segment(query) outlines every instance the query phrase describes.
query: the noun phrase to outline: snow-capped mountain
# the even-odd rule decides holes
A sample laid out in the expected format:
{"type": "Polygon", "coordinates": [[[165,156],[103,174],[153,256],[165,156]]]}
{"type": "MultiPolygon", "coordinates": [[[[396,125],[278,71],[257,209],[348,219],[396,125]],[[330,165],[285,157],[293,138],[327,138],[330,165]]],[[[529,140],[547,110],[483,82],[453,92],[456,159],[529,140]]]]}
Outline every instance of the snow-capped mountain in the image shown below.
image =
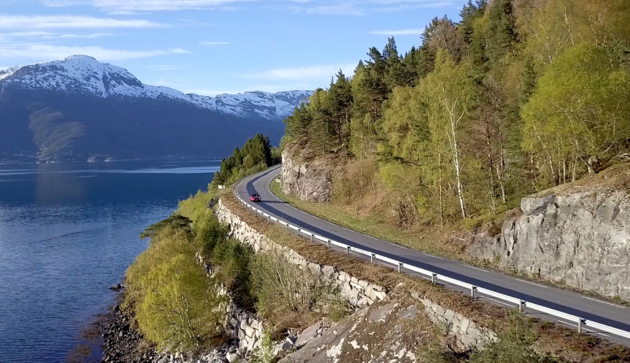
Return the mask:
{"type": "Polygon", "coordinates": [[[170,100],[190,104],[200,108],[245,118],[261,118],[271,120],[283,119],[291,114],[295,106],[305,101],[314,92],[310,91],[290,91],[271,93],[258,91],[239,94],[223,94],[212,97],[193,94],[186,94],[171,88],[145,85],[127,70],[107,63],[102,63],[91,57],[78,55],[55,61],[12,68],[0,71],[0,89],[8,85],[12,88],[47,91],[59,91],[71,94],[91,95],[103,98],[147,98],[157,100],[170,100]]]}

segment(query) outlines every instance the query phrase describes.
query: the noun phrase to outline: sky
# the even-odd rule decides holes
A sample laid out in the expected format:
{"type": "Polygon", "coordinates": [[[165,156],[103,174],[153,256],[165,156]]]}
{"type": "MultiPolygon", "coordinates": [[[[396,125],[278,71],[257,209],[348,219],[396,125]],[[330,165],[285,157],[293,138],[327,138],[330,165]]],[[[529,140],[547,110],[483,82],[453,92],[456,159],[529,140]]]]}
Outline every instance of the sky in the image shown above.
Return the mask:
{"type": "Polygon", "coordinates": [[[261,0],[0,0],[0,68],[50,61],[73,55],[89,55],[102,62],[110,63],[127,69],[146,84],[171,87],[187,93],[211,95],[259,90],[273,92],[288,90],[326,88],[332,76],[340,69],[350,75],[372,45],[382,50],[389,36],[395,37],[400,53],[420,44],[420,34],[432,18],[445,16],[457,20],[465,0],[279,0],[275,1],[261,0]]]}

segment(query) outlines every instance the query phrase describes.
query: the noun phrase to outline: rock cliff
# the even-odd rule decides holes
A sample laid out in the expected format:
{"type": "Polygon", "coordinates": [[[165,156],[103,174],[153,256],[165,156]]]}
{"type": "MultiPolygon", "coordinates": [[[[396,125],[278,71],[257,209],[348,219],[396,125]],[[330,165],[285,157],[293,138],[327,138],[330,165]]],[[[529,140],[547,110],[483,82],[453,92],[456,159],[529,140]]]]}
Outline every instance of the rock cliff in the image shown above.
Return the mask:
{"type": "Polygon", "coordinates": [[[630,198],[627,193],[630,165],[622,165],[586,180],[552,189],[542,196],[523,198],[521,204],[522,215],[509,218],[503,223],[500,234],[492,238],[479,238],[468,248],[468,252],[477,257],[494,261],[502,267],[521,273],[607,296],[630,300],[630,198]]]}
{"type": "Polygon", "coordinates": [[[285,149],[282,154],[283,163],[282,176],[282,189],[285,194],[292,195],[306,201],[320,203],[332,201],[332,167],[329,163],[320,159],[315,159],[311,161],[300,160],[293,151],[289,149],[285,149]]]}

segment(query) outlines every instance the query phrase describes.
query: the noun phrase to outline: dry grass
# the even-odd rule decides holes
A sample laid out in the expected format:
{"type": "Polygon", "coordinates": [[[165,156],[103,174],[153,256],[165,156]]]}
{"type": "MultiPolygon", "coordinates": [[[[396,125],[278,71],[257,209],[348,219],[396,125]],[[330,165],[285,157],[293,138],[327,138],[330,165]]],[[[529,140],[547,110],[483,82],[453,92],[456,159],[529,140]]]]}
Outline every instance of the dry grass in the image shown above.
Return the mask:
{"type": "MultiPolygon", "coordinates": [[[[225,206],[240,217],[246,223],[278,244],[291,248],[309,261],[323,265],[331,265],[342,271],[351,272],[353,276],[379,285],[389,290],[392,297],[415,294],[439,304],[444,308],[450,309],[467,317],[482,327],[487,327],[496,331],[504,331],[507,323],[506,317],[507,309],[472,299],[467,295],[449,290],[422,279],[400,274],[389,268],[371,263],[327,248],[321,244],[311,243],[280,228],[256,217],[238,203],[231,194],[226,193],[222,199],[225,206]]],[[[539,335],[537,346],[543,351],[570,362],[630,362],[630,349],[592,336],[580,334],[573,330],[554,324],[530,318],[531,326],[539,335]]]]}
{"type": "Polygon", "coordinates": [[[465,253],[466,243],[456,243],[454,237],[466,234],[459,226],[448,230],[437,226],[425,226],[424,228],[406,229],[390,224],[381,213],[369,213],[375,209],[367,210],[359,216],[356,211],[357,204],[341,205],[335,203],[323,204],[306,202],[282,192],[279,183],[274,181],[271,185],[271,191],[280,198],[295,207],[326,220],[344,227],[385,240],[393,242],[401,245],[433,254],[471,263],[476,263],[475,259],[465,253]]]}
{"type": "Polygon", "coordinates": [[[618,162],[597,174],[589,175],[575,182],[561,185],[541,192],[534,195],[534,196],[539,197],[551,194],[566,195],[576,193],[595,188],[609,188],[628,192],[630,189],[630,162],[618,162]]]}

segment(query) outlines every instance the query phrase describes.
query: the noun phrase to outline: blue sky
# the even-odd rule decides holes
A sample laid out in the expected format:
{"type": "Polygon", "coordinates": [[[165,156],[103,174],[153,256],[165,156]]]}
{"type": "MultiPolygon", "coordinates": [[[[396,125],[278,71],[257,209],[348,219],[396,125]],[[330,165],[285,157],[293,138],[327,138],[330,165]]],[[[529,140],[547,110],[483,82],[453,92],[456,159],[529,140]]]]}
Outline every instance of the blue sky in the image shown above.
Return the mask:
{"type": "Polygon", "coordinates": [[[420,43],[420,32],[433,17],[446,15],[458,20],[458,14],[466,0],[374,0],[364,1],[342,0],[296,0],[277,1],[255,0],[0,0],[0,68],[53,60],[76,54],[91,55],[99,60],[126,68],[146,84],[168,86],[182,91],[209,95],[259,90],[274,92],[286,90],[326,87],[332,75],[340,68],[351,74],[359,59],[365,59],[367,51],[372,45],[382,49],[389,35],[394,35],[400,52],[420,43]]]}

